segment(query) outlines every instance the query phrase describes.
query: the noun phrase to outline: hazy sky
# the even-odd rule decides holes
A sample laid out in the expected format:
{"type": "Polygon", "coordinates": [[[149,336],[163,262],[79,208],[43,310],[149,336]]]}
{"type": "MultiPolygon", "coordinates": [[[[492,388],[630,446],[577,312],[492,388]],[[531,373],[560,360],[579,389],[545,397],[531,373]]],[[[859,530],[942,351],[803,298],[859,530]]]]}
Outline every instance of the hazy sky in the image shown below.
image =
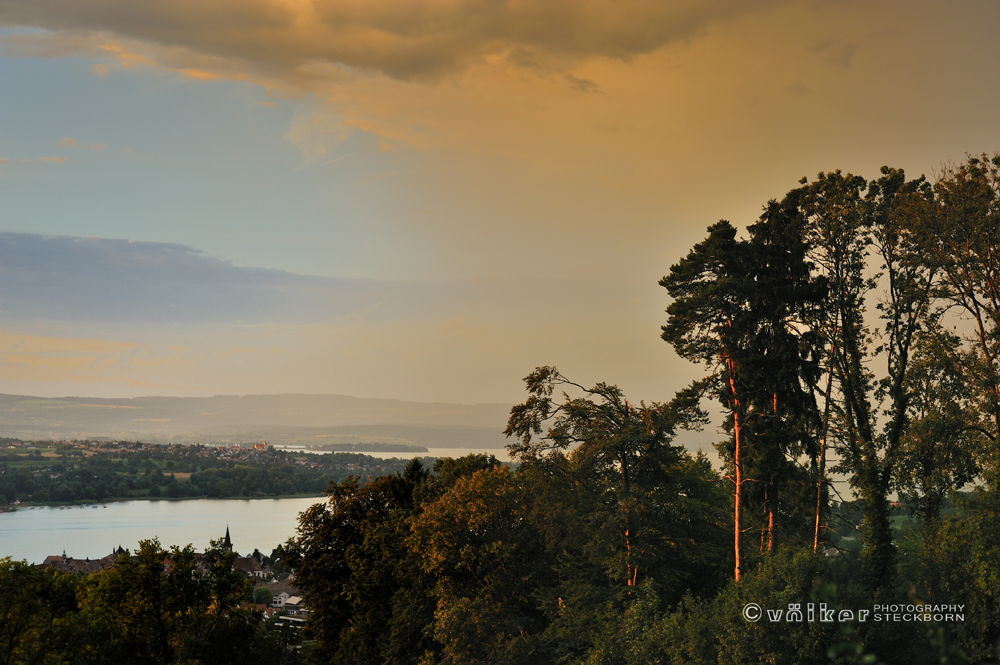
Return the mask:
{"type": "Polygon", "coordinates": [[[669,300],[656,282],[721,217],[744,227],[802,177],[837,168],[873,178],[884,163],[931,176],[945,162],[1000,149],[1000,2],[620,0],[0,0],[0,392],[54,396],[310,392],[462,403],[522,401],[522,378],[539,364],[554,364],[578,382],[616,382],[634,399],[665,400],[701,370],[675,358],[658,333],[669,300]]]}

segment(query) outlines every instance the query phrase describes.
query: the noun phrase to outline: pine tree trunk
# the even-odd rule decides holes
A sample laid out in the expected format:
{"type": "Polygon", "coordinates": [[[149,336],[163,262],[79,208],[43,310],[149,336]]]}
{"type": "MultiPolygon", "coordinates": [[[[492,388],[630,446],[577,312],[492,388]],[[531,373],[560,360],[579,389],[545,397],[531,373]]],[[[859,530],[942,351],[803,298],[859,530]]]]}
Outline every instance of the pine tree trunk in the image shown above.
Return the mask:
{"type": "Polygon", "coordinates": [[[766,501],[768,509],[768,544],[767,548],[768,554],[773,554],[776,546],[776,531],[774,500],[774,482],[772,478],[769,484],[766,501]]]}
{"type": "Polygon", "coordinates": [[[828,429],[831,406],[830,401],[833,372],[833,363],[831,363],[828,373],[828,383],[825,394],[823,428],[821,438],[821,445],[818,469],[816,511],[814,538],[813,553],[817,553],[822,522],[823,494],[823,488],[825,476],[825,467],[828,429]]]}
{"type": "Polygon", "coordinates": [[[730,385],[733,395],[733,406],[735,441],[734,466],[735,466],[734,517],[735,581],[739,582],[741,574],[742,562],[741,542],[742,538],[742,486],[743,482],[742,473],[742,424],[740,414],[740,404],[737,396],[734,374],[734,367],[732,361],[728,359],[730,385]]]}

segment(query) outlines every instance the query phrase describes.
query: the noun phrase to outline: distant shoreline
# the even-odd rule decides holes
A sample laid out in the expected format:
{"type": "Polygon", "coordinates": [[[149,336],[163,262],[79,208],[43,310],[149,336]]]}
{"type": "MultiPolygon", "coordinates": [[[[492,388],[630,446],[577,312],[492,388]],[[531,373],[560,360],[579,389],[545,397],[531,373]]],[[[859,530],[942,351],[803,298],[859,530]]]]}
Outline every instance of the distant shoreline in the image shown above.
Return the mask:
{"type": "Polygon", "coordinates": [[[54,443],[10,441],[0,455],[6,475],[0,482],[0,508],[97,506],[126,501],[179,500],[208,498],[231,499],[321,498],[332,482],[344,482],[353,475],[361,479],[399,473],[415,460],[432,467],[440,457],[468,454],[494,454],[466,449],[434,449],[418,453],[411,451],[359,452],[294,449],[267,445],[216,447],[125,442],[99,443],[92,442],[54,443]]]}
{"type": "Polygon", "coordinates": [[[429,453],[429,449],[424,446],[417,446],[398,444],[389,444],[381,445],[369,443],[365,444],[291,444],[277,443],[272,445],[275,449],[296,452],[310,452],[357,453],[361,454],[372,453],[379,453],[383,454],[396,453],[407,455],[412,454],[416,455],[429,453]]]}
{"type": "Polygon", "coordinates": [[[120,498],[108,499],[97,503],[91,502],[73,502],[69,503],[55,502],[22,503],[18,505],[7,505],[0,508],[0,513],[14,512],[28,508],[89,508],[105,506],[112,503],[165,501],[163,502],[177,502],[201,500],[241,501],[307,498],[325,498],[325,494],[301,493],[297,494],[271,495],[248,497],[213,497],[203,496],[169,497],[120,498]]]}

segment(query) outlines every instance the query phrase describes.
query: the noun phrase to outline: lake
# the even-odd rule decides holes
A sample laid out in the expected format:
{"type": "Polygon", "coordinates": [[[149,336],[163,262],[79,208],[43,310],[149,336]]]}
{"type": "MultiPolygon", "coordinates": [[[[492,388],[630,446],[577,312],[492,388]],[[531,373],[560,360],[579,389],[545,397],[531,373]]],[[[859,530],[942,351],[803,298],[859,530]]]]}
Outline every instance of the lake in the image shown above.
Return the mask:
{"type": "MultiPolygon", "coordinates": [[[[192,544],[198,552],[206,548],[210,539],[222,538],[228,525],[235,550],[246,556],[256,548],[265,554],[295,534],[298,514],[324,497],[282,499],[206,499],[112,502],[91,506],[22,508],[10,513],[0,513],[0,557],[9,556],[16,560],[25,559],[30,563],[41,563],[46,556],[63,553],[75,558],[101,558],[120,545],[134,551],[139,540],[158,537],[163,546],[192,544]]],[[[505,463],[510,461],[505,449],[492,450],[456,448],[430,448],[429,452],[416,454],[363,452],[363,454],[381,458],[444,457],[460,457],[468,454],[489,452],[505,463]]],[[[283,448],[294,452],[302,447],[288,446],[283,448]]]]}
{"type": "Polygon", "coordinates": [[[119,545],[133,551],[138,547],[138,540],[157,536],[163,546],[192,544],[197,551],[204,551],[211,539],[223,538],[228,525],[234,549],[245,556],[256,548],[265,554],[295,534],[298,514],[314,504],[323,501],[325,497],[276,499],[197,499],[178,501],[122,501],[92,506],[22,508],[10,513],[0,513],[0,557],[9,556],[16,560],[24,559],[31,563],[41,563],[47,555],[62,554],[76,558],[101,558],[119,545]]]}

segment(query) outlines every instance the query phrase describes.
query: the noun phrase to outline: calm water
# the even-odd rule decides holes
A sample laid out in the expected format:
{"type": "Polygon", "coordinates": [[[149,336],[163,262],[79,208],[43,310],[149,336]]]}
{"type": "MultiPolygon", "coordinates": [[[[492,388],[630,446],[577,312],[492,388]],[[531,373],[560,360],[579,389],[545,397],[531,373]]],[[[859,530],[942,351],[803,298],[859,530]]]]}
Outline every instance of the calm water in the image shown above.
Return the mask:
{"type": "Polygon", "coordinates": [[[9,556],[16,560],[24,559],[31,563],[40,563],[48,555],[65,553],[74,558],[101,558],[120,545],[134,551],[140,539],[159,537],[161,544],[182,546],[191,543],[198,552],[208,546],[209,540],[223,537],[228,525],[235,550],[245,555],[256,549],[269,555],[272,548],[295,534],[298,514],[324,498],[234,500],[200,499],[178,501],[150,501],[114,502],[94,508],[90,506],[60,509],[56,507],[39,507],[0,514],[0,557],[9,556]]]}
{"type": "MultiPolygon", "coordinates": [[[[267,555],[277,545],[295,534],[298,514],[323,497],[298,499],[208,499],[113,502],[94,508],[89,505],[61,509],[57,507],[39,507],[0,514],[0,557],[9,556],[16,560],[25,559],[31,563],[40,563],[46,556],[63,553],[76,558],[101,558],[120,545],[134,551],[139,540],[157,537],[164,546],[192,544],[196,550],[203,550],[211,539],[222,538],[228,525],[235,550],[242,554],[249,554],[256,548],[267,555]]],[[[510,461],[505,449],[485,451],[481,449],[432,448],[418,456],[459,457],[472,453],[490,452],[504,462],[510,461]]],[[[412,458],[402,453],[367,453],[363,454],[384,458],[412,458]]]]}

